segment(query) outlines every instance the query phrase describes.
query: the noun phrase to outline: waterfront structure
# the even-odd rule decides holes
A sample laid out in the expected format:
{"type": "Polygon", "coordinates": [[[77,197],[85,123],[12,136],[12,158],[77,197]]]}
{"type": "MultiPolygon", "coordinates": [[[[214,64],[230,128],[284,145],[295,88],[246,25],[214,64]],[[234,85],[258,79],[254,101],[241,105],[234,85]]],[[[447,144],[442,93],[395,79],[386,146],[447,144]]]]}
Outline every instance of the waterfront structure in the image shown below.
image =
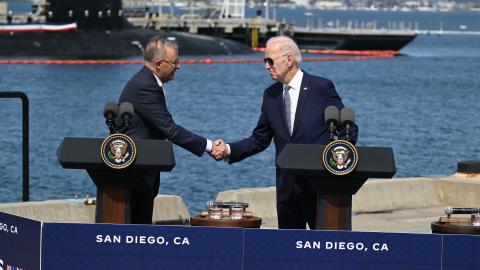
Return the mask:
{"type": "MultiPolygon", "coordinates": [[[[461,173],[448,176],[403,178],[367,181],[353,197],[352,204],[352,230],[370,232],[394,232],[431,233],[430,224],[444,214],[444,210],[448,207],[470,207],[480,205],[479,197],[472,194],[480,192],[480,174],[461,173]],[[415,196],[404,196],[412,191],[416,191],[415,196]]],[[[0,212],[8,213],[45,222],[95,223],[95,205],[87,202],[89,198],[81,199],[51,200],[32,202],[4,203],[0,204],[0,212]]],[[[262,218],[262,228],[277,228],[277,220],[275,207],[275,187],[265,187],[222,191],[215,199],[225,201],[245,201],[249,203],[249,210],[257,216],[262,218]]],[[[188,224],[190,216],[200,213],[190,213],[181,197],[173,195],[162,195],[157,196],[154,203],[153,219],[155,224],[174,224],[181,225],[188,224]]]]}
{"type": "Polygon", "coordinates": [[[208,17],[202,17],[193,13],[185,14],[179,17],[169,16],[163,16],[159,14],[150,14],[140,17],[128,17],[130,22],[138,27],[154,29],[158,31],[174,31],[218,37],[233,40],[254,47],[264,47],[267,40],[273,36],[284,35],[289,36],[296,41],[301,49],[359,50],[399,50],[413,40],[417,34],[412,30],[403,30],[355,28],[350,25],[344,28],[323,28],[299,27],[291,23],[281,22],[271,18],[269,8],[269,1],[265,5],[265,17],[258,15],[254,18],[245,18],[245,0],[224,0],[222,6],[215,11],[210,12],[208,17]]]}

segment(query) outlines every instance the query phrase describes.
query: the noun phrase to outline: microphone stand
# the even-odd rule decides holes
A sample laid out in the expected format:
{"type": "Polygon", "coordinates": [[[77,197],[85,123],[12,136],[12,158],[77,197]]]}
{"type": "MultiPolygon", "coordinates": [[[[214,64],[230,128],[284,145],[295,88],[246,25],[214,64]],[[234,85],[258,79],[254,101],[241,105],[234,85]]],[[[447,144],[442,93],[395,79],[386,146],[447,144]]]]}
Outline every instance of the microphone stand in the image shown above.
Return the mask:
{"type": "Polygon", "coordinates": [[[336,127],[335,120],[330,120],[328,124],[329,128],[329,139],[330,141],[334,141],[335,139],[335,133],[336,127]]]}
{"type": "Polygon", "coordinates": [[[108,114],[108,116],[106,118],[106,124],[108,127],[111,135],[112,134],[115,132],[115,127],[116,129],[114,118],[112,114],[108,114]]]}
{"type": "Polygon", "coordinates": [[[345,140],[349,142],[350,142],[350,124],[348,121],[345,126],[345,140]]]}

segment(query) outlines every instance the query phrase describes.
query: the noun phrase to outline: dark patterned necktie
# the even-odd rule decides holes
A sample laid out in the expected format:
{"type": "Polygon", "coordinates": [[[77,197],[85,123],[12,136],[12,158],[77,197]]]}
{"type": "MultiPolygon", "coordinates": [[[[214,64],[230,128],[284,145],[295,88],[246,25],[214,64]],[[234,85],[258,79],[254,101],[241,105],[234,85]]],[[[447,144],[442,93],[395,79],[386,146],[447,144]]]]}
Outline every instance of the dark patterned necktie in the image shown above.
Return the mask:
{"type": "Polygon", "coordinates": [[[285,120],[286,120],[289,133],[291,136],[291,101],[289,93],[290,86],[286,85],[284,88],[283,96],[284,108],[285,116],[285,120]]]}

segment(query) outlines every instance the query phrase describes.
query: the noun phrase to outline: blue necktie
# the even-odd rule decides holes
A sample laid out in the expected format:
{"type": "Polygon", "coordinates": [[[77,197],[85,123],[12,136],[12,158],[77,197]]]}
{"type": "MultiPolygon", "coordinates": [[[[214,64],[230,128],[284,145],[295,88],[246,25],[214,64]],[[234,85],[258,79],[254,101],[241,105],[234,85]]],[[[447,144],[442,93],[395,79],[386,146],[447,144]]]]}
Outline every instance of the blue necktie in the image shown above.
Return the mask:
{"type": "Polygon", "coordinates": [[[291,101],[289,93],[290,86],[286,85],[284,88],[283,97],[284,104],[285,120],[286,120],[289,134],[291,135],[291,101]]]}

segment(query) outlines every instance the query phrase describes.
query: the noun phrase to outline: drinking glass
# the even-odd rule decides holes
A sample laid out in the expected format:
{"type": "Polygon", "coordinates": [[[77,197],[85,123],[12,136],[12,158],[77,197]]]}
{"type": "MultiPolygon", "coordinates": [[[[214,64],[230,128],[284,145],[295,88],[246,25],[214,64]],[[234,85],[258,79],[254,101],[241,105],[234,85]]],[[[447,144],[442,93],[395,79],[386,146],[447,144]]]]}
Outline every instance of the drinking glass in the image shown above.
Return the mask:
{"type": "Polygon", "coordinates": [[[221,202],[213,201],[214,202],[211,201],[207,202],[208,212],[208,217],[212,219],[222,219],[223,212],[223,208],[221,202]]]}
{"type": "Polygon", "coordinates": [[[238,202],[231,202],[230,205],[229,211],[231,220],[232,219],[241,219],[243,218],[244,210],[244,206],[242,203],[238,202]]]}
{"type": "Polygon", "coordinates": [[[480,226],[480,213],[476,213],[472,215],[472,225],[475,226],[480,226]]]}

